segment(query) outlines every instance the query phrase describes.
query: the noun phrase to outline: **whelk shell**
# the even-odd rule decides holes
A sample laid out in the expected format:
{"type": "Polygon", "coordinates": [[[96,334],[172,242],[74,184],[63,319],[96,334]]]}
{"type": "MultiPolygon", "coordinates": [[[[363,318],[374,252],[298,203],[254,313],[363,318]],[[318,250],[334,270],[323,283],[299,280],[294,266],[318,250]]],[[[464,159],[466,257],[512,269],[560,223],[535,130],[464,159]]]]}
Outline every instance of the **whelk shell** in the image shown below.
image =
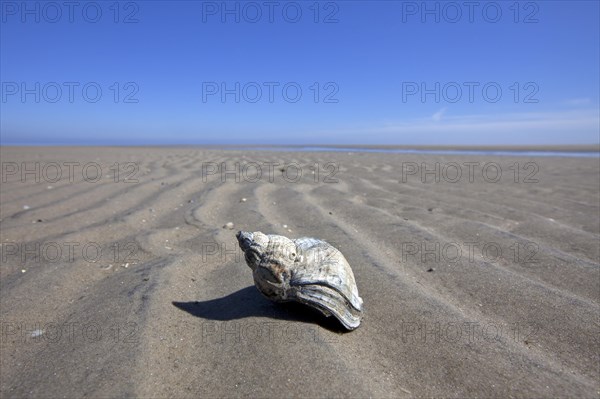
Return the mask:
{"type": "Polygon", "coordinates": [[[276,302],[296,301],[317,309],[327,317],[333,315],[350,331],[359,326],[362,315],[362,301],[350,266],[340,251],[324,241],[312,238],[299,238],[294,240],[278,235],[268,235],[261,232],[249,232],[239,231],[236,236],[245,256],[246,263],[252,269],[255,285],[264,296],[276,302]]]}

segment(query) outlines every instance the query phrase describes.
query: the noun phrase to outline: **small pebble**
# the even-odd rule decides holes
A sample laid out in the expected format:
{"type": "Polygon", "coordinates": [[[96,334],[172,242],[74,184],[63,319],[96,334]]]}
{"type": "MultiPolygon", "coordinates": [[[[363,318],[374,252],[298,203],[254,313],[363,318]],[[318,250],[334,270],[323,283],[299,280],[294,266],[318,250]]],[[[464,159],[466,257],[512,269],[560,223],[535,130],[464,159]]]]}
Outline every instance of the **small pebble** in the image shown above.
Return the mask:
{"type": "Polygon", "coordinates": [[[245,198],[241,198],[240,202],[241,200],[241,202],[245,202],[248,200],[245,198]]]}
{"type": "Polygon", "coordinates": [[[433,268],[430,268],[426,271],[428,272],[432,272],[436,269],[433,268]]]}
{"type": "Polygon", "coordinates": [[[192,199],[188,200],[188,203],[192,203],[196,202],[192,199]]]}
{"type": "Polygon", "coordinates": [[[23,208],[25,210],[27,210],[31,208],[27,205],[24,205],[23,208]]]}
{"type": "Polygon", "coordinates": [[[287,229],[288,227],[285,223],[283,226],[284,229],[287,229]]]}
{"type": "Polygon", "coordinates": [[[26,272],[26,269],[22,269],[21,272],[24,273],[26,272]]]}
{"type": "Polygon", "coordinates": [[[231,222],[226,223],[223,227],[224,228],[232,230],[234,228],[234,224],[231,222]]]}

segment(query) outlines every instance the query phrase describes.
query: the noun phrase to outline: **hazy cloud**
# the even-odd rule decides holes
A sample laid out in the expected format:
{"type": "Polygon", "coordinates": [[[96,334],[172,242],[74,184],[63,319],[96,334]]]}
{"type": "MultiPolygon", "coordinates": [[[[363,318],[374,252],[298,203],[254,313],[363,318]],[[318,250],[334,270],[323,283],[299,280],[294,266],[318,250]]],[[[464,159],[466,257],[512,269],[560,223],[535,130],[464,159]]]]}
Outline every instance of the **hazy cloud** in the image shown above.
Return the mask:
{"type": "Polygon", "coordinates": [[[444,107],[442,108],[432,115],[432,120],[436,121],[440,121],[444,115],[447,109],[448,108],[444,107]]]}
{"type": "Polygon", "coordinates": [[[591,99],[589,98],[585,98],[581,97],[583,98],[576,98],[568,99],[563,103],[566,105],[573,106],[577,106],[588,105],[591,103],[591,99]]]}

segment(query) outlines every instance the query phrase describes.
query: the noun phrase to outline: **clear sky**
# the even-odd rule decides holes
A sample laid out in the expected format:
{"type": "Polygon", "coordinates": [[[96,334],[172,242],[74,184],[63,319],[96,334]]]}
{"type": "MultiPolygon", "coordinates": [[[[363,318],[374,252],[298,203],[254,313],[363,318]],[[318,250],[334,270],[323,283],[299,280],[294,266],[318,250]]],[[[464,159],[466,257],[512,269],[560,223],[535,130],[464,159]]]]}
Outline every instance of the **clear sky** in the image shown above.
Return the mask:
{"type": "Polygon", "coordinates": [[[63,144],[454,144],[458,145],[529,144],[599,144],[600,9],[598,1],[459,1],[455,2],[369,1],[259,1],[255,2],[167,1],[27,2],[1,0],[1,144],[63,144]]]}

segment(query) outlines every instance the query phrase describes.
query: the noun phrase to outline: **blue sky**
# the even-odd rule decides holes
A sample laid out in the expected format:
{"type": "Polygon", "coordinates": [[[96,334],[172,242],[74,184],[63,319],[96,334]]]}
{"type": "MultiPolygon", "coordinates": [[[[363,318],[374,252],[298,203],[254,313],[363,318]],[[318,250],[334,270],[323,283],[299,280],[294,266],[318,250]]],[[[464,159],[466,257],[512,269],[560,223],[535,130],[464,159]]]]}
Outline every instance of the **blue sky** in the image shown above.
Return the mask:
{"type": "Polygon", "coordinates": [[[403,144],[407,145],[582,144],[599,143],[600,10],[598,1],[475,2],[471,9],[465,2],[380,1],[217,2],[195,1],[78,2],[73,8],[60,2],[18,2],[0,1],[1,144],[403,144]]]}

